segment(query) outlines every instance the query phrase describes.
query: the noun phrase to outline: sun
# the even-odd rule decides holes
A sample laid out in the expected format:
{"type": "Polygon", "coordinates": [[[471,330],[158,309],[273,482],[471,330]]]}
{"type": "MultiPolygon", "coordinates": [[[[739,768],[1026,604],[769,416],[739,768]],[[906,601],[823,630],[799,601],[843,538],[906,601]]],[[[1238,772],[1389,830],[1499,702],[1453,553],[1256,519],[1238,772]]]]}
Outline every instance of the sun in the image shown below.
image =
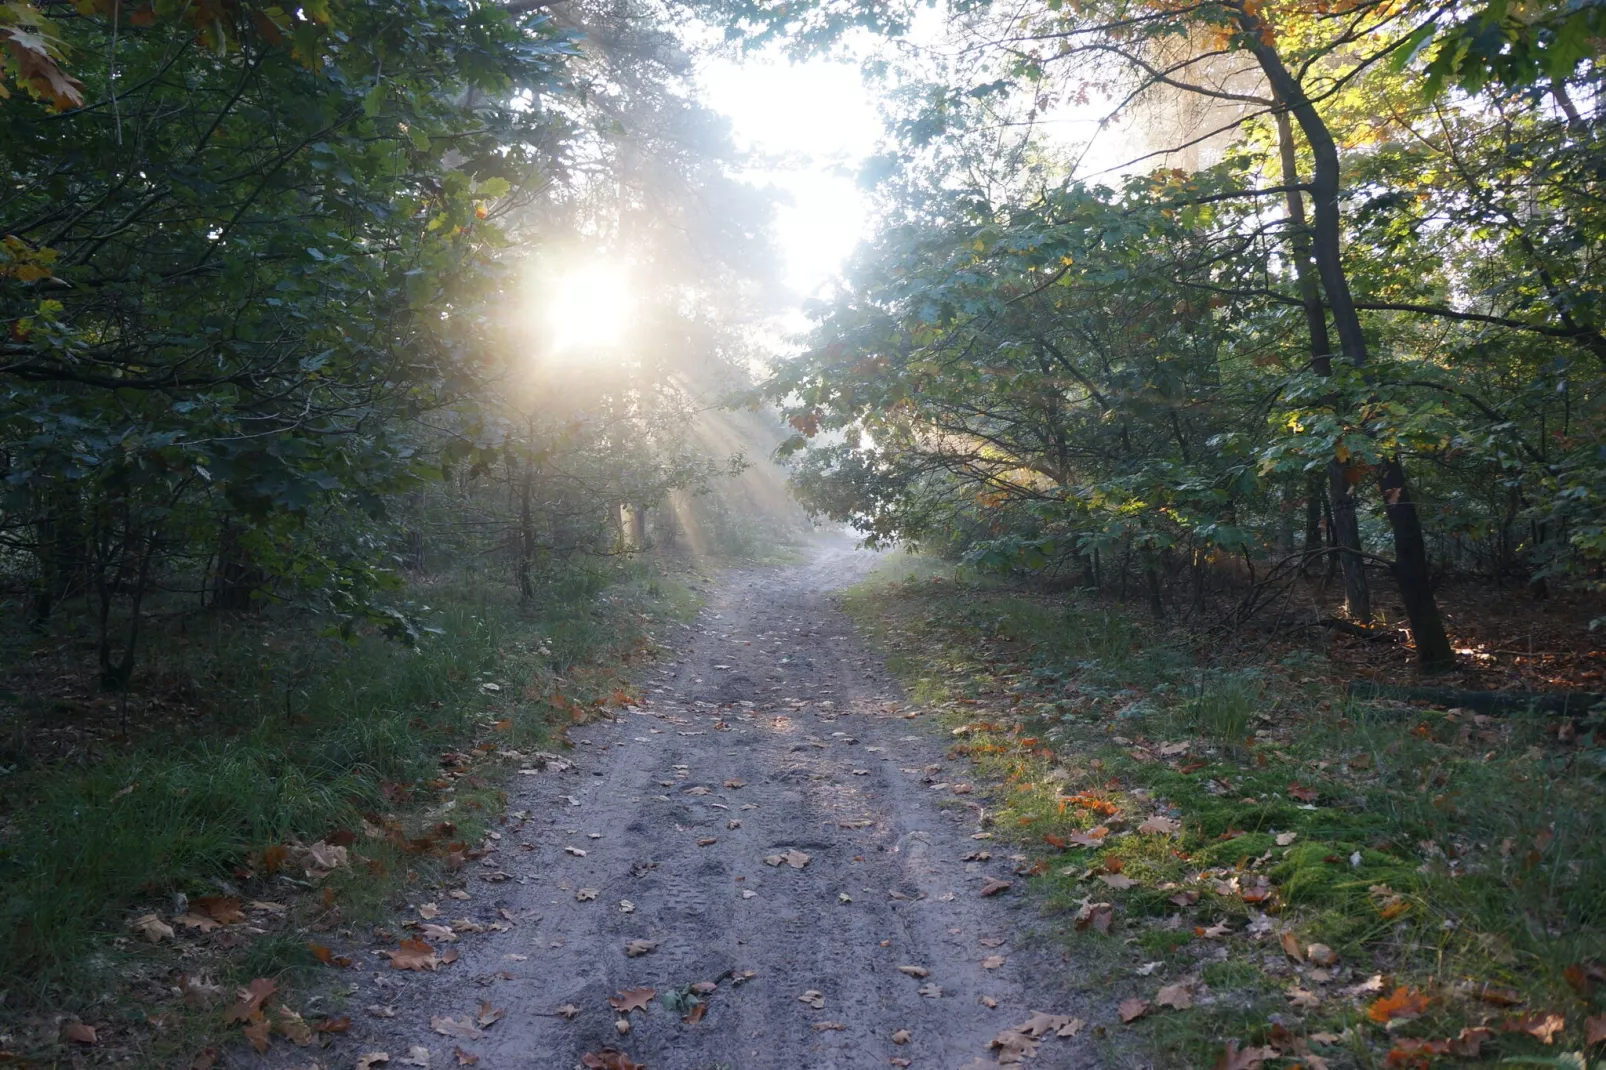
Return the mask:
{"type": "Polygon", "coordinates": [[[552,354],[579,355],[617,348],[623,341],[633,314],[633,303],[628,272],[623,264],[609,261],[598,261],[571,267],[550,283],[542,299],[543,315],[552,354]]]}

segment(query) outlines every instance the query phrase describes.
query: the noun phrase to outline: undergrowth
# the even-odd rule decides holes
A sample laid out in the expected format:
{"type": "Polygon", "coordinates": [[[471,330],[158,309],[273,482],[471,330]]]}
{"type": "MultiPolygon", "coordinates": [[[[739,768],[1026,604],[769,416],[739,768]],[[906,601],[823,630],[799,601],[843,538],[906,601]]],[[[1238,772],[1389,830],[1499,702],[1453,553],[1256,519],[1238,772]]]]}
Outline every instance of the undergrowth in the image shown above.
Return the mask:
{"type": "Polygon", "coordinates": [[[949,758],[972,760],[993,787],[988,814],[996,835],[1030,852],[1020,868],[1068,918],[1077,976],[1110,1013],[1110,1038],[1170,1067],[1218,1066],[1230,1039],[1273,1066],[1406,1067],[1449,1061],[1529,1060],[1584,1050],[1589,1033],[1606,1033],[1606,851],[1606,755],[1589,728],[1553,718],[1492,718],[1394,703],[1348,703],[1323,657],[1292,648],[1276,664],[1237,664],[1078,594],[1039,596],[1003,580],[962,578],[930,561],[902,558],[854,591],[846,605],[917,701],[934,708],[956,740],[949,758]],[[1148,1003],[1130,1024],[1120,1024],[1115,1005],[1133,998],[1148,1003]]]}
{"type": "MultiPolygon", "coordinates": [[[[503,796],[488,768],[502,756],[559,744],[562,728],[617,697],[625,667],[695,609],[695,597],[681,581],[638,565],[607,574],[572,574],[551,583],[529,609],[503,588],[463,576],[418,587],[412,594],[430,602],[432,631],[413,649],[378,638],[313,638],[306,621],[275,616],[188,616],[171,623],[137,683],[149,721],[122,735],[110,703],[81,701],[64,690],[2,693],[7,752],[1,757],[0,924],[9,937],[0,962],[0,1006],[16,1044],[49,1044],[61,1018],[102,1022],[98,1044],[119,1043],[138,1061],[169,1065],[216,1032],[216,1009],[185,1023],[185,1005],[173,1002],[177,972],[204,971],[227,991],[258,975],[285,979],[319,964],[309,945],[354,934],[354,926],[379,919],[397,887],[441,871],[447,841],[478,843],[501,810],[503,796]],[[177,922],[185,904],[219,896],[289,905],[281,914],[252,914],[250,933],[238,925],[196,934],[177,922]],[[314,881],[275,855],[320,840],[349,843],[352,863],[314,881]],[[153,913],[174,923],[175,935],[152,942],[129,930],[131,920],[153,913]]],[[[50,661],[67,678],[84,658],[83,637],[67,634],[38,640],[12,636],[13,652],[50,661]]]]}

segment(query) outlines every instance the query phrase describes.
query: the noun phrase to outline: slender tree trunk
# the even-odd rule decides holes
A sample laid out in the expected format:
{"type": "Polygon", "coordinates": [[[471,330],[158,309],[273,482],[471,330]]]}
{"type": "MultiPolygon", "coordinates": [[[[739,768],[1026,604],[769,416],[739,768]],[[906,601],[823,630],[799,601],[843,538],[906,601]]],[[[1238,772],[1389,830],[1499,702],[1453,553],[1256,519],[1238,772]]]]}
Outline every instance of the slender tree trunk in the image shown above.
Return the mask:
{"type": "Polygon", "coordinates": [[[1303,547],[1304,558],[1299,569],[1304,576],[1318,558],[1318,552],[1322,546],[1322,498],[1326,495],[1321,471],[1313,471],[1307,474],[1306,493],[1306,511],[1303,547]]]}
{"type": "Polygon", "coordinates": [[[219,537],[216,570],[211,604],[214,609],[230,612],[248,612],[258,607],[252,594],[263,585],[262,571],[253,565],[248,549],[242,544],[239,529],[231,520],[224,520],[219,537]]]}
{"type": "Polygon", "coordinates": [[[1334,457],[1326,466],[1332,525],[1332,536],[1343,577],[1346,615],[1363,624],[1372,620],[1369,585],[1365,572],[1359,531],[1356,486],[1349,481],[1346,467],[1334,457]]]}
{"type": "MultiPolygon", "coordinates": [[[[1354,367],[1363,368],[1369,361],[1368,347],[1341,260],[1341,222],[1339,203],[1341,172],[1336,144],[1328,127],[1278,53],[1269,27],[1245,6],[1239,6],[1237,16],[1245,43],[1255,56],[1279,100],[1285,104],[1300,125],[1312,152],[1313,171],[1310,189],[1314,214],[1313,255],[1343,352],[1354,367]]],[[[1404,467],[1395,455],[1379,466],[1379,483],[1395,542],[1395,575],[1408,614],[1420,666],[1432,672],[1454,668],[1454,656],[1429,583],[1426,547],[1417,510],[1408,492],[1404,467]]]]}
{"type": "MultiPolygon", "coordinates": [[[[1332,534],[1339,551],[1339,563],[1343,570],[1346,615],[1365,624],[1372,616],[1368,578],[1364,569],[1354,491],[1337,457],[1328,461],[1326,482],[1334,525],[1332,534]]],[[[1314,261],[1303,196],[1298,189],[1290,188],[1285,197],[1290,220],[1292,257],[1310,337],[1313,371],[1326,379],[1332,375],[1331,344],[1314,261]]],[[[1276,114],[1284,186],[1294,187],[1300,183],[1294,137],[1286,110],[1276,114]]],[[[1320,488],[1320,476],[1312,473],[1312,488],[1320,488]]]]}
{"type": "Polygon", "coordinates": [[[517,576],[521,601],[527,604],[534,599],[534,591],[532,571],[535,552],[535,538],[532,507],[534,464],[526,458],[520,489],[520,514],[517,551],[517,576]]]}

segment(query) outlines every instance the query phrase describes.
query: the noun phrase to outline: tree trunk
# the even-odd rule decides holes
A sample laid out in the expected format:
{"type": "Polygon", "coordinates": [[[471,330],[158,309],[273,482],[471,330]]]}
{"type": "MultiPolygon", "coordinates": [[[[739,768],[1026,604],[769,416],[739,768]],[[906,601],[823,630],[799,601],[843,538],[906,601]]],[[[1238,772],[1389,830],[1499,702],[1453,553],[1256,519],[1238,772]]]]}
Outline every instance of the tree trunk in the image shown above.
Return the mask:
{"type": "Polygon", "coordinates": [[[524,470],[520,490],[520,514],[517,538],[517,560],[516,569],[521,602],[527,604],[534,599],[533,574],[533,561],[535,554],[535,538],[532,507],[534,464],[527,459],[524,463],[524,470]]]}
{"type": "Polygon", "coordinates": [[[256,608],[257,603],[253,596],[263,583],[261,571],[252,564],[248,549],[242,545],[239,527],[225,519],[220,532],[216,572],[211,603],[213,609],[229,612],[249,612],[256,608]]]}
{"type": "Polygon", "coordinates": [[[1363,624],[1372,620],[1369,585],[1365,572],[1365,562],[1361,552],[1355,486],[1349,482],[1346,467],[1335,458],[1328,462],[1327,468],[1333,539],[1344,582],[1346,616],[1363,624]]]}
{"type": "Polygon", "coordinates": [[[1396,458],[1391,458],[1381,465],[1379,483],[1382,489],[1389,521],[1395,533],[1396,559],[1393,568],[1411,625],[1419,663],[1425,668],[1440,670],[1454,668],[1455,660],[1431,587],[1427,556],[1418,511],[1411,500],[1404,470],[1396,458]]]}
{"type": "MultiPolygon", "coordinates": [[[[1271,29],[1245,6],[1238,6],[1236,15],[1246,44],[1256,58],[1274,93],[1299,123],[1313,154],[1313,175],[1309,186],[1314,213],[1313,255],[1344,354],[1355,368],[1364,368],[1369,360],[1368,347],[1342,262],[1339,199],[1341,172],[1337,146],[1326,124],[1277,51],[1271,29]]],[[[1379,481],[1395,543],[1395,574],[1415,638],[1419,665],[1430,672],[1454,668],[1454,659],[1428,579],[1427,556],[1419,515],[1407,492],[1403,466],[1396,455],[1379,467],[1379,481]]]]}
{"type": "MultiPolygon", "coordinates": [[[[1334,526],[1332,531],[1344,577],[1346,615],[1365,624],[1371,620],[1369,584],[1364,568],[1354,494],[1341,463],[1334,457],[1327,465],[1327,483],[1334,526]]],[[[1330,336],[1312,257],[1311,239],[1301,192],[1292,188],[1284,195],[1291,224],[1292,258],[1307,322],[1312,354],[1311,370],[1326,379],[1332,375],[1330,336]]],[[[1284,186],[1299,185],[1296,148],[1286,110],[1276,114],[1284,186]]],[[[1320,476],[1312,473],[1312,488],[1320,488],[1320,476]]],[[[1307,549],[1311,541],[1307,529],[1307,549]]]]}

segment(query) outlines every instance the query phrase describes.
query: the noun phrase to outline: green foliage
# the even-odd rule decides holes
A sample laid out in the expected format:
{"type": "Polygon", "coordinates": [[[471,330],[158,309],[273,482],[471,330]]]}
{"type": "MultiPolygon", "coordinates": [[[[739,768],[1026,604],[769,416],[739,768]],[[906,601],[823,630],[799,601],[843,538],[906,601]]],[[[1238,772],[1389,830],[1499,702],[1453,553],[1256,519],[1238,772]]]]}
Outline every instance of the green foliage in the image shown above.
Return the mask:
{"type": "MultiPolygon", "coordinates": [[[[74,769],[41,762],[27,749],[0,756],[8,771],[0,781],[9,826],[0,859],[0,921],[13,936],[0,981],[13,1000],[31,1001],[108,982],[138,948],[89,959],[139,903],[165,903],[173,893],[212,895],[257,853],[271,844],[311,842],[398,807],[387,786],[426,802],[434,796],[425,783],[438,777],[441,754],[485,737],[487,722],[507,717],[514,723],[491,739],[527,746],[551,745],[554,709],[543,701],[561,672],[582,690],[570,696],[584,703],[608,695],[618,679],[609,668],[643,641],[643,613],[675,617],[693,607],[666,579],[621,576],[604,601],[595,581],[550,587],[538,614],[520,610],[507,587],[456,581],[436,589],[431,632],[410,650],[373,635],[354,643],[313,638],[301,619],[272,616],[194,635],[171,635],[152,667],[169,688],[192,697],[192,716],[74,769]],[[480,689],[488,681],[500,683],[494,696],[480,689]]],[[[43,701],[12,728],[21,736],[61,715],[43,701]]],[[[454,821],[474,823],[476,810],[459,804],[454,821]]],[[[463,805],[473,796],[465,788],[454,797],[463,805]]]]}
{"type": "MultiPolygon", "coordinates": [[[[1410,494],[1434,565],[1492,576],[1599,584],[1602,565],[1606,337],[1600,324],[1599,122],[1578,118],[1566,88],[1594,101],[1600,72],[1541,45],[1557,83],[1490,86],[1458,105],[1423,100],[1435,68],[1388,16],[1341,30],[1295,3],[1274,6],[1279,56],[1302,70],[1322,122],[1342,148],[1341,260],[1371,352],[1364,363],[1316,352],[1295,264],[1314,236],[1290,220],[1277,127],[1262,111],[1243,115],[1216,138],[1218,163],[1190,170],[1163,168],[1096,185],[1078,177],[1078,150],[1029,129],[1046,93],[1092,93],[1099,83],[1073,61],[1097,53],[1124,56],[1127,99],[1212,101],[1204,71],[1215,54],[1192,55],[1172,38],[1223,31],[1210,14],[1143,9],[1139,43],[1127,44],[1120,14],[1101,5],[1032,9],[1019,33],[1047,51],[1036,74],[1004,70],[1014,52],[966,73],[989,91],[970,94],[933,69],[923,95],[905,94],[898,172],[879,187],[887,223],[859,256],[845,291],[820,309],[811,349],[767,384],[799,435],[785,446],[801,497],[815,510],[855,526],[874,543],[908,540],[985,568],[1104,580],[1118,570],[1179,586],[1222,564],[1274,565],[1332,544],[1323,504],[1330,461],[1361,490],[1397,458],[1411,468],[1410,494]],[[1405,49],[1392,69],[1345,59],[1330,73],[1322,59],[1364,42],[1405,49]],[[1152,73],[1160,57],[1172,57],[1190,80],[1179,89],[1152,73]],[[1076,34],[1095,44],[1054,46],[1076,34]]],[[[1400,490],[1359,500],[1362,551],[1385,557],[1400,490]]],[[[985,34],[1003,14],[969,7],[966,26],[985,34]]],[[[1308,174],[1314,155],[1289,133],[1296,171],[1308,174]]]]}

